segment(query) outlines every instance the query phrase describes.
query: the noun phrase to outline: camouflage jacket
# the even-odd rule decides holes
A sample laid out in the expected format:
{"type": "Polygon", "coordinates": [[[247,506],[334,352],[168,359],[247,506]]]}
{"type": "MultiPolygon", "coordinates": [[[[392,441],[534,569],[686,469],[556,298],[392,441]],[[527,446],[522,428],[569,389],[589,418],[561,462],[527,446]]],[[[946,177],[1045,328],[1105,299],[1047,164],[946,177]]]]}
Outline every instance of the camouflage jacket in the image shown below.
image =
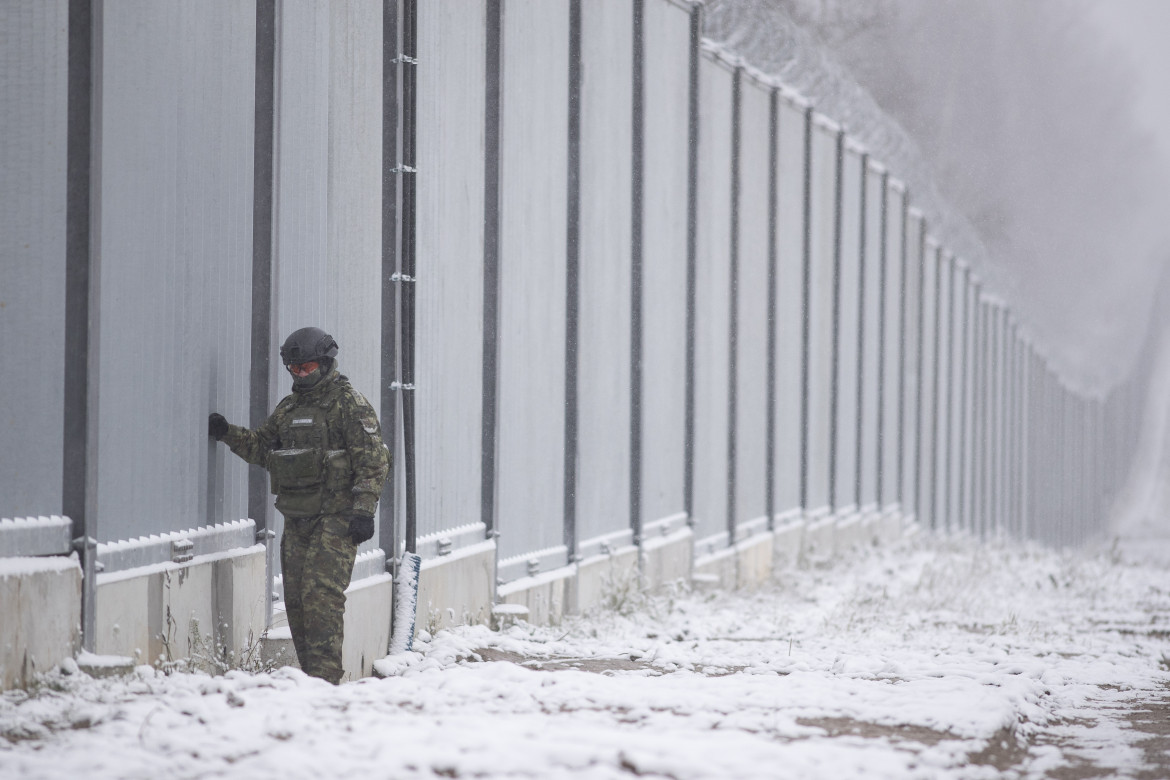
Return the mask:
{"type": "Polygon", "coordinates": [[[238,457],[269,470],[277,508],[288,517],[304,517],[325,514],[373,514],[389,472],[390,456],[382,438],[376,414],[367,400],[351,386],[347,378],[335,369],[311,390],[294,392],[283,399],[264,423],[254,430],[232,425],[221,439],[238,457]]]}

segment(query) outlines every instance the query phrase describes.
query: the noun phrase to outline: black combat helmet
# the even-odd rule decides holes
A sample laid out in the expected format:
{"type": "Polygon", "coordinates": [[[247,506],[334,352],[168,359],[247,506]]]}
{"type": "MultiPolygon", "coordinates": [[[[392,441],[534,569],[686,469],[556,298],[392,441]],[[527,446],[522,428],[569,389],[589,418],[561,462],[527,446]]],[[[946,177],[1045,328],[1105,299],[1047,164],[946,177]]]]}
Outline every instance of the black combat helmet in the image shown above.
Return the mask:
{"type": "Polygon", "coordinates": [[[280,349],[281,360],[293,376],[293,390],[304,392],[311,389],[329,375],[332,370],[338,350],[337,342],[322,329],[314,327],[306,327],[294,331],[286,340],[280,349]],[[305,362],[310,365],[300,367],[305,362]]]}
{"type": "Polygon", "coordinates": [[[338,346],[333,337],[318,327],[305,327],[295,331],[289,335],[280,349],[280,355],[283,363],[287,365],[321,360],[325,358],[334,358],[338,352],[338,346]]]}

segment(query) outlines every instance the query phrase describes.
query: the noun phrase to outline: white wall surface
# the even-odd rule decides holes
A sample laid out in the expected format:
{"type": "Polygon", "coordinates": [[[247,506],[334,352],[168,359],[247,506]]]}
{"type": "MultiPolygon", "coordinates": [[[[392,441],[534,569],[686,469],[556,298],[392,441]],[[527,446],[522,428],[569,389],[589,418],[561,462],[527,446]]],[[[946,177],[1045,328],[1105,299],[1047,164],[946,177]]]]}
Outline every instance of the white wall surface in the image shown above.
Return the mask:
{"type": "Polygon", "coordinates": [[[566,212],[568,92],[568,5],[534,0],[505,0],[503,7],[501,153],[500,308],[497,527],[500,532],[500,555],[505,558],[562,545],[563,540],[566,212]]]}
{"type": "Polygon", "coordinates": [[[803,339],[802,322],[804,314],[803,281],[803,247],[805,110],[781,100],[779,108],[777,206],[777,294],[774,324],[776,331],[776,375],[775,484],[774,511],[781,513],[799,508],[801,499],[801,452],[803,376],[803,339]]]}
{"type": "Polygon", "coordinates": [[[252,182],[255,8],[246,2],[226,4],[213,16],[180,2],[130,2],[105,5],[100,15],[102,38],[97,54],[101,83],[95,131],[98,141],[94,295],[91,370],[91,430],[96,431],[95,489],[89,505],[98,540],[105,541],[238,519],[246,514],[246,467],[207,436],[207,413],[217,409],[233,420],[246,420],[250,347],[252,182]]]}
{"type": "Polygon", "coordinates": [[[613,0],[608,3],[581,3],[582,46],[581,117],[578,366],[578,434],[576,504],[577,539],[582,541],[630,528],[630,468],[631,228],[633,41],[633,6],[631,0],[613,0]]]}
{"type": "Polygon", "coordinates": [[[60,514],[62,506],[63,410],[64,401],[67,53],[67,3],[15,0],[0,4],[0,107],[0,229],[0,342],[0,363],[12,369],[0,372],[0,443],[0,516],[12,517],[60,514]]]}
{"type": "Polygon", "coordinates": [[[857,509],[857,425],[860,409],[858,393],[859,349],[858,339],[861,275],[861,209],[862,159],[856,151],[847,148],[844,155],[841,252],[839,272],[837,310],[836,425],[834,510],[857,509]]]}
{"type": "Polygon", "coordinates": [[[419,59],[429,64],[418,72],[418,142],[416,330],[416,447],[418,534],[424,535],[480,521],[483,340],[485,21],[485,3],[462,0],[442,0],[419,4],[419,59]]]}
{"type": "Polygon", "coordinates": [[[736,525],[766,517],[768,414],[768,377],[770,312],[769,287],[770,281],[769,212],[771,95],[768,88],[745,76],[741,81],[739,195],[737,304],[736,451],[736,525]]]}
{"type": "Polygon", "coordinates": [[[694,502],[695,537],[698,543],[727,532],[729,391],[729,348],[730,304],[732,92],[733,73],[727,65],[705,54],[700,60],[700,85],[699,218],[695,284],[696,304],[694,502]]]}
{"type": "Polygon", "coordinates": [[[646,0],[645,11],[645,122],[643,244],[643,422],[642,511],[646,523],[685,511],[684,478],[687,258],[688,105],[690,13],[668,0],[646,0]]]}

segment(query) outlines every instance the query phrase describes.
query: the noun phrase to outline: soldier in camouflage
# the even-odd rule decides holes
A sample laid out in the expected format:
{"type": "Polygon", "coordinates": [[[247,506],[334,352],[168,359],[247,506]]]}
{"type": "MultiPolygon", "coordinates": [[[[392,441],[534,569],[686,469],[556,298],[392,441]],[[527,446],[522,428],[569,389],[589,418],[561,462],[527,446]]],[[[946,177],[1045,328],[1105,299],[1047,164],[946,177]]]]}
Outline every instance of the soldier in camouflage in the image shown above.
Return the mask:
{"type": "Polygon", "coordinates": [[[374,409],[336,368],[337,343],[320,328],[308,327],[292,332],[279,352],[293,379],[293,390],[262,425],[253,430],[230,424],[217,412],[209,416],[209,433],[246,461],[268,469],[276,508],[286,517],[281,549],[286,612],[299,664],[306,673],[337,684],[341,678],[345,595],[359,545],[373,536],[375,510],[391,464],[374,409]]]}

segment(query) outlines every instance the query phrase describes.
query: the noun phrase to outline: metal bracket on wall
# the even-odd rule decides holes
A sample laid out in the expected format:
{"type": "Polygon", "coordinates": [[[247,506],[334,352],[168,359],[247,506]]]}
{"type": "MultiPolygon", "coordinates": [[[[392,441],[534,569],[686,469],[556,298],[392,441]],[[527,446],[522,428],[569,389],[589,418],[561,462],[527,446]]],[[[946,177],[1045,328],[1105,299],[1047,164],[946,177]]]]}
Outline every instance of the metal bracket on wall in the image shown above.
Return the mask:
{"type": "Polygon", "coordinates": [[[391,281],[400,282],[413,282],[417,281],[417,277],[399,273],[400,272],[396,272],[390,277],[391,281]]]}
{"type": "Polygon", "coordinates": [[[391,382],[390,388],[394,390],[398,390],[411,391],[415,390],[415,384],[404,384],[397,381],[391,382]]]}

